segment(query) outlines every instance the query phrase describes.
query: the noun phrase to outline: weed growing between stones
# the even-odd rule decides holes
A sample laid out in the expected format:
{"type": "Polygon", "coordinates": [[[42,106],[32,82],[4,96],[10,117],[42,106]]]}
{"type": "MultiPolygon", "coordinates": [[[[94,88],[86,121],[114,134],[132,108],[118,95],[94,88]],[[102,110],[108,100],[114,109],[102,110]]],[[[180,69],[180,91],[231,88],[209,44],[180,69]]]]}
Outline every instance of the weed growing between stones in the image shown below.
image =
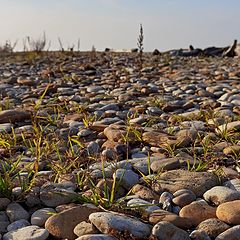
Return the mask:
{"type": "Polygon", "coordinates": [[[137,44],[139,52],[140,70],[141,68],[142,70],[143,60],[143,50],[144,48],[143,43],[144,39],[143,28],[142,24],[140,24],[140,30],[139,35],[137,40],[137,44]]]}

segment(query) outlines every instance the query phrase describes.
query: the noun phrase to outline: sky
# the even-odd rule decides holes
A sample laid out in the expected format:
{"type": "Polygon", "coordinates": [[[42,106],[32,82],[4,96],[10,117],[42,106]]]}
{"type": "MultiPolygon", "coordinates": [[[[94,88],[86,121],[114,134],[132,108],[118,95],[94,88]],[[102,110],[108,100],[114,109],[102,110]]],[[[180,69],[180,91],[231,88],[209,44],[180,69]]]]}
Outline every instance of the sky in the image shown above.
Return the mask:
{"type": "Polygon", "coordinates": [[[17,49],[21,51],[23,39],[29,36],[33,39],[39,39],[45,31],[48,42],[51,41],[51,49],[60,49],[58,38],[62,41],[64,48],[71,47],[74,43],[75,47],[80,38],[80,50],[90,50],[94,44],[96,50],[103,50],[107,47],[117,49],[129,49],[137,47],[137,40],[139,33],[139,27],[142,23],[144,34],[144,51],[151,51],[156,48],[162,51],[180,48],[187,48],[191,43],[194,47],[223,46],[230,45],[234,39],[240,40],[240,0],[0,0],[0,44],[3,45],[6,40],[14,41],[18,40],[17,49]]]}

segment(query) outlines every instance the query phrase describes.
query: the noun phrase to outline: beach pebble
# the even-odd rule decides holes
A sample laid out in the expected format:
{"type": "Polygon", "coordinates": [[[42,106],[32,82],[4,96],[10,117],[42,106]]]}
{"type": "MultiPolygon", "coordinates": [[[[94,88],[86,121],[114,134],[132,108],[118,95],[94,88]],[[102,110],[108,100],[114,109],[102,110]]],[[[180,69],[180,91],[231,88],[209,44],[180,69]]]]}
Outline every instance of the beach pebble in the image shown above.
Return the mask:
{"type": "Polygon", "coordinates": [[[240,239],[240,225],[237,225],[229,229],[218,235],[215,239],[216,240],[236,240],[240,239]]]}
{"type": "Polygon", "coordinates": [[[172,202],[177,205],[181,207],[183,207],[187,205],[196,200],[196,196],[191,190],[187,189],[181,189],[173,193],[173,197],[172,202]]]}
{"type": "Polygon", "coordinates": [[[218,206],[219,205],[222,203],[231,201],[236,200],[240,200],[240,192],[236,191],[224,186],[216,186],[212,188],[205,192],[203,196],[206,201],[214,204],[218,206]]]}
{"type": "Polygon", "coordinates": [[[83,221],[81,222],[75,226],[73,231],[75,235],[79,237],[82,236],[89,234],[97,234],[98,232],[98,231],[92,224],[85,221],[83,221]]]}
{"type": "Polygon", "coordinates": [[[140,238],[144,238],[149,237],[150,233],[150,226],[144,223],[137,219],[128,217],[127,216],[115,213],[105,212],[97,212],[99,213],[94,213],[90,214],[89,219],[93,225],[94,225],[103,233],[107,234],[113,229],[119,232],[127,231],[135,237],[140,238]]]}
{"type": "Polygon", "coordinates": [[[127,202],[127,206],[131,208],[131,209],[135,209],[140,210],[146,213],[147,214],[149,214],[156,210],[160,209],[161,208],[153,204],[152,203],[142,199],[138,198],[134,198],[127,202]]]}
{"type": "Polygon", "coordinates": [[[66,210],[54,215],[50,216],[47,220],[45,224],[45,228],[47,229],[50,234],[56,238],[63,238],[61,239],[67,238],[71,240],[76,238],[76,236],[74,233],[74,229],[76,225],[83,221],[87,221],[90,214],[99,210],[95,207],[83,206],[75,206],[77,207],[72,207],[66,210]]]}
{"type": "Polygon", "coordinates": [[[11,201],[7,198],[3,198],[5,197],[1,198],[0,196],[0,210],[5,210],[9,203],[10,205],[11,201]]]}
{"type": "Polygon", "coordinates": [[[121,186],[127,189],[129,189],[139,182],[139,175],[135,173],[131,170],[119,169],[118,168],[114,174],[114,178],[115,176],[118,181],[119,181],[121,186]]]}
{"type": "Polygon", "coordinates": [[[7,232],[7,228],[9,225],[10,224],[9,219],[5,211],[0,211],[0,232],[3,233],[7,232]]]}
{"type": "Polygon", "coordinates": [[[233,179],[232,179],[223,183],[224,186],[228,187],[233,190],[235,190],[239,192],[240,192],[240,180],[239,178],[235,178],[233,179]]]}
{"type": "Polygon", "coordinates": [[[75,239],[76,240],[117,240],[117,238],[111,236],[106,234],[89,234],[85,235],[75,239]]]}
{"type": "Polygon", "coordinates": [[[167,190],[173,193],[181,189],[188,189],[190,190],[198,197],[202,196],[206,191],[215,186],[218,185],[218,180],[216,176],[210,173],[204,172],[191,172],[184,170],[170,170],[160,175],[160,176],[159,180],[162,188],[167,190]]]}
{"type": "Polygon", "coordinates": [[[25,239],[32,240],[45,240],[48,238],[49,234],[47,230],[43,228],[39,228],[38,226],[31,225],[33,226],[29,226],[21,228],[15,231],[11,231],[7,233],[3,236],[3,240],[21,240],[25,239]]]}
{"type": "Polygon", "coordinates": [[[10,224],[9,224],[7,228],[8,232],[17,230],[21,228],[29,226],[30,224],[27,220],[23,219],[19,220],[18,220],[14,222],[13,222],[10,224]]]}
{"type": "Polygon", "coordinates": [[[149,221],[151,224],[155,224],[162,221],[166,221],[171,223],[176,226],[182,229],[189,229],[193,226],[191,220],[187,218],[183,217],[181,217],[178,215],[165,210],[159,209],[161,210],[156,210],[152,212],[149,216],[149,221]]]}
{"type": "Polygon", "coordinates": [[[216,213],[217,217],[221,220],[229,224],[233,225],[240,225],[240,200],[234,200],[236,201],[232,201],[220,204],[217,208],[216,213]]]}
{"type": "Polygon", "coordinates": [[[75,189],[76,188],[71,185],[62,184],[56,183],[47,183],[43,185],[40,190],[40,199],[43,204],[48,207],[55,207],[62,204],[70,203],[75,198],[78,196],[77,193],[74,192],[75,189]]]}
{"type": "Polygon", "coordinates": [[[184,240],[190,240],[190,239],[187,232],[175,226],[171,223],[165,221],[161,221],[155,225],[154,226],[152,230],[152,235],[156,237],[157,237],[158,240],[164,240],[169,239],[169,240],[173,239],[184,240]]]}
{"type": "Polygon", "coordinates": [[[30,120],[31,116],[30,113],[24,110],[12,109],[8,110],[5,110],[0,112],[0,123],[10,123],[21,122],[25,120],[30,120]]]}
{"type": "Polygon", "coordinates": [[[195,201],[190,204],[183,207],[180,211],[179,215],[180,217],[184,217],[190,219],[192,222],[193,226],[196,226],[203,221],[208,219],[211,218],[216,218],[216,208],[208,205],[204,200],[197,200],[199,201],[195,201]]]}
{"type": "Polygon", "coordinates": [[[153,172],[157,172],[165,170],[171,170],[175,169],[180,168],[180,162],[178,158],[165,158],[167,159],[163,159],[156,161],[155,161],[151,164],[151,168],[153,172]]]}
{"type": "Polygon", "coordinates": [[[41,227],[44,226],[45,223],[47,219],[53,215],[53,214],[57,212],[52,208],[44,208],[40,209],[34,212],[31,216],[31,224],[34,225],[41,227]]]}
{"type": "Polygon", "coordinates": [[[215,238],[220,234],[230,228],[231,227],[227,224],[216,218],[210,218],[200,223],[197,227],[198,231],[199,230],[205,231],[208,235],[209,237],[214,238],[215,238]]]}
{"type": "Polygon", "coordinates": [[[11,203],[7,206],[6,210],[6,214],[8,215],[10,222],[15,222],[15,221],[23,219],[28,220],[30,218],[30,214],[18,203],[11,203]]]}

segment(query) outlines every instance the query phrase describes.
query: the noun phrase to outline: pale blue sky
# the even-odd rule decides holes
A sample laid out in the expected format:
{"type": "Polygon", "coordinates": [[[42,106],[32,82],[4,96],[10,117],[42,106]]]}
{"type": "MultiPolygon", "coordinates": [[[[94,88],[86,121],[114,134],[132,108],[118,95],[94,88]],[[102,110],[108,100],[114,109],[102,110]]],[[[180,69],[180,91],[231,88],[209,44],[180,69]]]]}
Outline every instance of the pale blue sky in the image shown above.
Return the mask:
{"type": "Polygon", "coordinates": [[[220,46],[228,45],[232,43],[234,39],[240,40],[240,0],[0,0],[0,44],[9,39],[12,41],[19,39],[18,48],[22,48],[22,39],[28,35],[36,39],[45,31],[48,39],[52,40],[52,47],[58,49],[59,45],[57,39],[59,36],[62,40],[65,48],[73,44],[77,44],[78,37],[81,39],[81,49],[88,50],[94,45],[98,50],[102,50],[106,47],[119,48],[131,48],[136,47],[136,41],[139,31],[139,24],[142,23],[144,30],[144,46],[145,50],[152,50],[155,48],[162,50],[185,47],[191,44],[197,47],[205,47],[213,45],[220,46]]]}

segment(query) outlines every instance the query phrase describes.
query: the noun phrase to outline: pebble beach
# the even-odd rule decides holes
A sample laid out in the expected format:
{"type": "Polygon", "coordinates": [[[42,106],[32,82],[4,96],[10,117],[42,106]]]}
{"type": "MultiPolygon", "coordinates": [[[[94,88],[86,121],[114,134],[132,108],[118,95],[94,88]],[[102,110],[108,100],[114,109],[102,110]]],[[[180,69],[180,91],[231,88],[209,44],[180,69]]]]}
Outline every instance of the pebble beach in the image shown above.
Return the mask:
{"type": "Polygon", "coordinates": [[[118,53],[93,51],[91,52],[36,52],[16,53],[0,58],[0,237],[4,240],[115,240],[119,239],[166,240],[240,240],[240,62],[238,57],[231,58],[217,57],[186,57],[172,56],[168,53],[161,54],[143,53],[118,53]]]}

